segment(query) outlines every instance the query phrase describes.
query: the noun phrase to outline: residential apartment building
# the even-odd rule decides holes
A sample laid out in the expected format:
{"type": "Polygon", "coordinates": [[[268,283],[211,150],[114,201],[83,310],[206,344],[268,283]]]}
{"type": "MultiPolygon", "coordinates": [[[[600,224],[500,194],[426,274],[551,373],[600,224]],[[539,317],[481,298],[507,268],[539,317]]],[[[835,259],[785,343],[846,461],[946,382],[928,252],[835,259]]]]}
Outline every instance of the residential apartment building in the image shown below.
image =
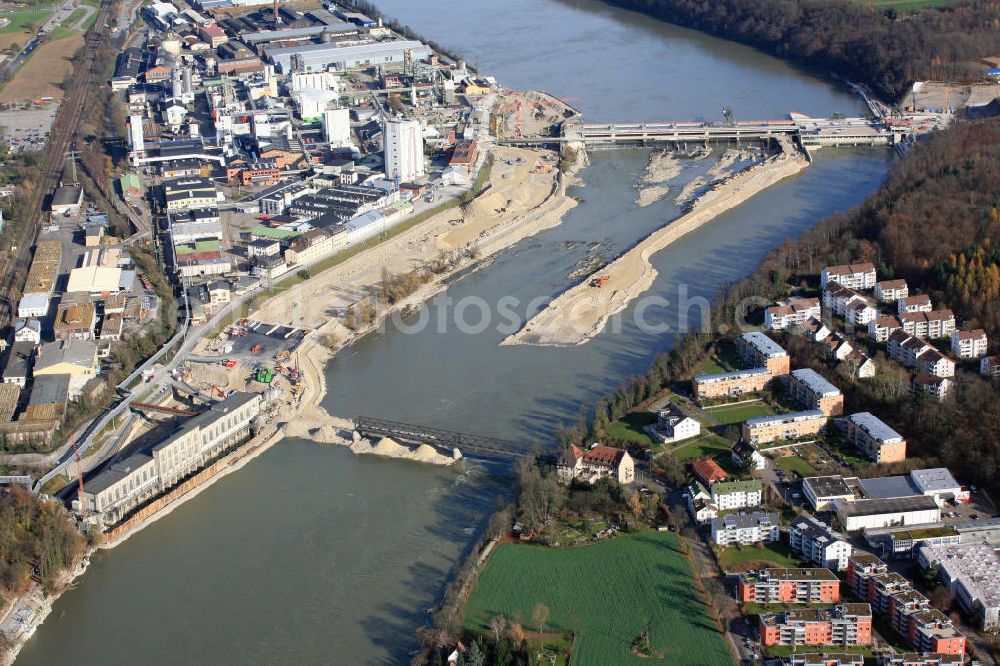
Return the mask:
{"type": "Polygon", "coordinates": [[[208,410],[183,422],[169,438],[108,467],[86,483],[84,498],[88,512],[100,515],[106,525],[118,522],[149,499],[167,490],[249,435],[252,421],[260,414],[263,402],[259,393],[234,393],[208,410]]]}
{"type": "Polygon", "coordinates": [[[832,532],[829,528],[806,517],[799,517],[792,522],[789,527],[789,544],[792,550],[800,554],[810,562],[819,566],[838,571],[846,571],[848,566],[848,560],[853,552],[853,546],[832,532]]]}
{"type": "Polygon", "coordinates": [[[789,394],[793,399],[811,409],[819,410],[828,416],[839,415],[843,413],[844,396],[839,389],[821,375],[810,368],[801,368],[791,372],[788,381],[789,394]]]}
{"type": "Polygon", "coordinates": [[[693,381],[693,390],[698,399],[706,399],[726,397],[734,397],[763,390],[768,386],[774,377],[773,373],[766,368],[753,368],[749,369],[725,373],[701,375],[695,377],[693,381]]]}
{"type": "Polygon", "coordinates": [[[746,421],[742,426],[742,436],[745,441],[753,445],[764,444],[780,440],[788,440],[817,435],[826,427],[828,417],[821,410],[815,409],[753,418],[746,421]]]}
{"type": "Polygon", "coordinates": [[[916,360],[921,354],[934,348],[923,340],[911,335],[900,329],[892,333],[887,340],[887,356],[902,363],[908,367],[912,367],[916,365],[916,360]]]}
{"type": "Polygon", "coordinates": [[[979,369],[980,374],[986,377],[993,378],[1000,376],[1000,356],[989,356],[981,358],[979,369]]]}
{"type": "Polygon", "coordinates": [[[865,454],[868,459],[879,464],[903,461],[906,457],[906,441],[902,436],[872,414],[868,412],[861,412],[849,416],[843,420],[846,430],[846,439],[860,451],[865,454]]]}
{"type": "Polygon", "coordinates": [[[902,324],[898,317],[894,315],[880,315],[868,323],[868,331],[869,335],[874,341],[883,343],[887,342],[893,333],[902,329],[902,324]]]}
{"type": "Polygon", "coordinates": [[[740,573],[738,584],[738,597],[741,602],[770,603],[836,603],[840,601],[840,580],[831,570],[823,568],[774,568],[763,570],[758,574],[740,573]]]}
{"type": "Polygon", "coordinates": [[[887,566],[878,558],[868,553],[856,552],[849,558],[847,581],[850,588],[857,596],[868,601],[874,612],[884,617],[895,631],[920,652],[965,655],[965,636],[955,629],[952,622],[942,612],[931,608],[928,599],[913,589],[910,581],[897,573],[889,571],[887,566]]]}
{"type": "Polygon", "coordinates": [[[911,386],[911,393],[915,395],[922,393],[929,395],[942,402],[951,395],[953,384],[952,380],[946,377],[940,377],[926,373],[921,372],[914,377],[911,386]]]}
{"type": "Polygon", "coordinates": [[[823,306],[842,317],[850,324],[856,326],[866,326],[879,315],[873,302],[853,289],[836,283],[831,283],[823,290],[823,306]]]}
{"type": "Polygon", "coordinates": [[[865,603],[850,603],[822,609],[813,609],[791,610],[779,613],[768,613],[759,615],[759,628],[762,646],[791,645],[828,645],[847,646],[870,645],[872,640],[872,610],[870,605],[865,603]]]}
{"type": "Polygon", "coordinates": [[[771,306],[765,309],[764,320],[764,327],[769,330],[785,330],[805,324],[809,319],[819,319],[821,315],[821,306],[819,298],[790,298],[783,304],[771,306]]]}
{"type": "Polygon", "coordinates": [[[733,545],[747,545],[757,543],[778,541],[780,537],[780,520],[777,513],[756,511],[751,513],[730,514],[725,516],[714,518],[711,523],[711,538],[715,544],[723,547],[733,545]]]}
{"type": "Polygon", "coordinates": [[[672,443],[700,435],[701,426],[700,422],[688,415],[675,405],[668,401],[657,415],[656,431],[664,443],[672,443]]]}
{"type": "Polygon", "coordinates": [[[897,300],[897,310],[898,314],[922,312],[931,312],[933,308],[932,302],[929,296],[925,295],[915,295],[903,297],[897,300]]]}
{"type": "Polygon", "coordinates": [[[907,282],[902,279],[896,279],[892,280],[885,280],[877,282],[874,289],[875,296],[879,302],[886,303],[891,303],[896,301],[909,295],[907,282]]]}
{"type": "Polygon", "coordinates": [[[763,488],[761,481],[755,480],[723,482],[719,480],[710,486],[711,502],[721,511],[756,507],[761,505],[763,488]]]}
{"type": "Polygon", "coordinates": [[[952,359],[946,356],[935,349],[931,349],[920,355],[917,359],[916,367],[918,371],[938,378],[953,377],[955,373],[956,364],[952,359]]]}
{"type": "Polygon", "coordinates": [[[873,288],[877,282],[875,266],[869,262],[825,267],[820,274],[821,287],[825,288],[829,283],[834,282],[846,287],[864,290],[873,288]]]}
{"type": "Polygon", "coordinates": [[[983,543],[958,543],[953,545],[935,546],[924,545],[919,549],[918,562],[924,570],[936,564],[940,581],[947,586],[963,608],[973,619],[978,630],[993,631],[1000,627],[1000,557],[991,545],[983,543]]]}
{"type": "Polygon", "coordinates": [[[902,330],[909,334],[919,338],[935,339],[949,337],[956,329],[955,317],[951,310],[945,309],[944,310],[911,312],[900,314],[900,320],[902,324],[902,330]]]}
{"type": "Polygon", "coordinates": [[[963,359],[979,358],[985,356],[988,351],[988,339],[985,330],[981,329],[953,331],[951,335],[951,345],[952,353],[957,357],[963,359]]]}
{"type": "Polygon", "coordinates": [[[764,333],[758,332],[748,332],[739,337],[738,346],[742,362],[746,368],[767,368],[774,376],[786,375],[790,370],[790,358],[785,350],[764,333]]]}

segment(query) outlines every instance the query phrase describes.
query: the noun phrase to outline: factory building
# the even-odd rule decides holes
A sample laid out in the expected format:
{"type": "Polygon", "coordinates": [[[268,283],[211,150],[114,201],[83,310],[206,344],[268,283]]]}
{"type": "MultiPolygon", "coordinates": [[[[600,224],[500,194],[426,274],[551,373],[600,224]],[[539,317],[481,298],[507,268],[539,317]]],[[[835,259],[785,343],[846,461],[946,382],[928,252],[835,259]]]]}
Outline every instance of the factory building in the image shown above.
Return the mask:
{"type": "Polygon", "coordinates": [[[307,72],[322,71],[332,68],[342,71],[365,67],[382,66],[392,64],[403,64],[409,58],[413,60],[420,60],[431,56],[431,49],[419,41],[401,40],[399,41],[376,42],[348,45],[339,45],[335,43],[309,43],[285,47],[265,47],[264,51],[268,59],[283,73],[289,73],[294,70],[307,72]]]}
{"type": "Polygon", "coordinates": [[[422,130],[418,121],[412,120],[393,119],[386,122],[383,131],[385,171],[386,177],[393,180],[397,183],[411,181],[425,174],[422,130]]]}

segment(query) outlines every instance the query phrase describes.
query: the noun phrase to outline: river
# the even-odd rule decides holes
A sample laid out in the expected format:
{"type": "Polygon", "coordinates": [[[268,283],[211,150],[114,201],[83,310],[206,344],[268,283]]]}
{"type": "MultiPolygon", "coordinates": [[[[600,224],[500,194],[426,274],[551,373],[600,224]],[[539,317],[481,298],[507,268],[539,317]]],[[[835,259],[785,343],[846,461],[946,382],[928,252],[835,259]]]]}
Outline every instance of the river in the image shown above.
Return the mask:
{"type": "MultiPolygon", "coordinates": [[[[112,551],[99,553],[76,589],[64,595],[18,659],[22,664],[330,663],[405,664],[416,642],[413,632],[440,593],[449,569],[466,553],[505,485],[489,476],[353,456],[343,449],[294,440],[283,442],[112,551]]],[[[384,13],[401,18],[422,34],[460,52],[508,86],[539,89],[574,100],[588,120],[719,119],[723,104],[732,107],[737,118],[781,118],[793,110],[816,115],[862,112],[861,103],[836,86],[750,49],[591,2],[551,0],[380,0],[384,13]]],[[[328,370],[327,410],[343,416],[369,415],[547,443],[557,425],[568,422],[626,376],[644,371],[653,356],[673,344],[674,333],[639,331],[628,310],[618,333],[607,332],[579,348],[497,347],[504,334],[492,326],[472,335],[458,330],[448,309],[430,308],[429,325],[412,334],[390,328],[370,336],[335,359],[328,370]]],[[[860,202],[883,178],[892,159],[885,150],[823,150],[807,171],[766,191],[654,257],[659,276],[650,294],[666,297],[672,304],[650,309],[650,320],[677,328],[679,289],[686,288],[688,299],[710,298],[724,286],[750,273],[769,248],[800,233],[828,214],[860,202]]],[[[525,301],[554,295],[572,283],[569,275],[588,252],[618,252],[678,212],[671,199],[640,210],[631,186],[646,164],[647,151],[597,151],[574,192],[582,201],[557,228],[521,242],[480,270],[453,282],[445,294],[453,299],[479,295],[491,307],[503,296],[525,301]],[[596,250],[579,244],[599,240],[596,250]]],[[[711,166],[708,160],[686,166],[682,181],[711,166]]]]}

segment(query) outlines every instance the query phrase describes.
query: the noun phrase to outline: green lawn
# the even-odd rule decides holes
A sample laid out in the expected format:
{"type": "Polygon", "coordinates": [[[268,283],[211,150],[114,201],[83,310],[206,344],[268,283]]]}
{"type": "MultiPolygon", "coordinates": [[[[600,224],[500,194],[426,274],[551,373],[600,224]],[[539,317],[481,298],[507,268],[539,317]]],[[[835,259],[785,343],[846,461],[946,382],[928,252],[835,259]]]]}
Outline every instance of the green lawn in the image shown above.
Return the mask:
{"type": "Polygon", "coordinates": [[[698,437],[694,438],[672,452],[679,462],[684,463],[694,460],[724,455],[729,456],[732,446],[732,442],[714,433],[704,433],[698,437]]]}
{"type": "Polygon", "coordinates": [[[709,374],[720,374],[729,371],[721,365],[714,357],[708,357],[696,371],[694,375],[709,374]]]}
{"type": "Polygon", "coordinates": [[[719,565],[725,572],[747,567],[739,566],[757,562],[768,563],[777,567],[793,567],[798,566],[798,560],[793,557],[788,547],[782,544],[771,543],[762,548],[755,546],[732,546],[724,549],[719,557],[719,565]]]}
{"type": "Polygon", "coordinates": [[[633,412],[625,415],[621,420],[610,423],[606,430],[607,435],[616,439],[634,441],[652,447],[655,443],[642,427],[656,423],[657,416],[649,412],[633,412]]]}
{"type": "Polygon", "coordinates": [[[19,11],[15,13],[0,13],[0,18],[6,18],[12,22],[0,29],[0,33],[29,32],[35,32],[44,22],[48,17],[51,11],[43,10],[37,11],[19,11]]]}
{"type": "Polygon", "coordinates": [[[518,544],[503,544],[493,553],[469,599],[465,624],[476,630],[487,631],[490,620],[498,614],[520,619],[530,631],[532,609],[538,602],[546,605],[551,613],[545,630],[574,633],[572,664],[647,664],[650,660],[634,656],[629,647],[648,625],[653,647],[664,655],[666,663],[678,666],[727,666],[732,663],[731,654],[702,600],[692,589],[692,574],[686,557],[680,552],[676,535],[668,532],[646,532],[623,536],[599,544],[567,549],[556,549],[518,544]]]}
{"type": "Polygon", "coordinates": [[[764,402],[757,401],[749,403],[730,405],[724,405],[716,407],[708,407],[704,408],[704,412],[718,420],[720,424],[727,425],[741,423],[748,419],[763,416],[773,415],[775,412],[764,402]]]}
{"type": "Polygon", "coordinates": [[[788,476],[793,477],[796,475],[803,477],[813,476],[817,475],[817,471],[808,461],[801,457],[796,456],[775,457],[775,464],[783,470],[788,476]]]}

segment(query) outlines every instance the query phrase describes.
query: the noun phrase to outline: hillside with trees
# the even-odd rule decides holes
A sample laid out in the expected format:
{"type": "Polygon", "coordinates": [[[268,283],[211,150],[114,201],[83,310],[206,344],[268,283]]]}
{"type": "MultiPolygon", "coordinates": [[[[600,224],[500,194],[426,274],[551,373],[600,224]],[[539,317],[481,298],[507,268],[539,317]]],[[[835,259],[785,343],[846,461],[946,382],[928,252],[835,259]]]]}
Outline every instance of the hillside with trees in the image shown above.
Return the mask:
{"type": "MultiPolygon", "coordinates": [[[[817,289],[819,272],[823,266],[870,260],[878,267],[880,277],[905,277],[912,292],[928,293],[937,305],[953,309],[962,327],[983,326],[990,336],[991,354],[1000,349],[1000,119],[962,123],[921,143],[897,164],[887,182],[858,208],[830,217],[795,240],[789,240],[771,252],[755,273],[719,296],[713,308],[709,331],[728,330],[730,339],[738,333],[736,313],[742,301],[771,302],[788,295],[795,289],[817,289]]],[[[961,478],[1000,492],[1000,391],[996,384],[978,375],[973,367],[960,370],[955,377],[954,396],[943,403],[923,396],[910,397],[908,379],[892,365],[883,362],[876,378],[856,381],[846,373],[840,374],[819,355],[817,345],[799,344],[790,335],[784,342],[798,365],[811,365],[834,379],[845,394],[847,412],[866,410],[876,414],[908,438],[908,454],[924,465],[942,464],[953,469],[961,478]]],[[[683,338],[670,353],[659,355],[646,375],[629,378],[618,390],[599,401],[590,428],[590,437],[601,438],[607,425],[669,386],[688,383],[717,340],[712,334],[696,333],[683,338]]],[[[564,432],[566,442],[583,435],[578,427],[564,432]]]]}
{"type": "Polygon", "coordinates": [[[983,68],[975,63],[984,56],[1000,54],[1000,7],[996,3],[973,2],[903,13],[891,9],[881,10],[845,0],[718,0],[712,3],[701,0],[605,0],[611,4],[756,47],[790,61],[869,85],[880,97],[898,101],[914,80],[941,80],[974,81],[983,78],[983,68]]]}
{"type": "Polygon", "coordinates": [[[58,502],[43,500],[16,485],[8,493],[0,498],[0,600],[4,601],[27,590],[33,579],[52,590],[57,585],[61,575],[77,561],[85,548],[85,539],[71,522],[65,508],[58,502]]]}

